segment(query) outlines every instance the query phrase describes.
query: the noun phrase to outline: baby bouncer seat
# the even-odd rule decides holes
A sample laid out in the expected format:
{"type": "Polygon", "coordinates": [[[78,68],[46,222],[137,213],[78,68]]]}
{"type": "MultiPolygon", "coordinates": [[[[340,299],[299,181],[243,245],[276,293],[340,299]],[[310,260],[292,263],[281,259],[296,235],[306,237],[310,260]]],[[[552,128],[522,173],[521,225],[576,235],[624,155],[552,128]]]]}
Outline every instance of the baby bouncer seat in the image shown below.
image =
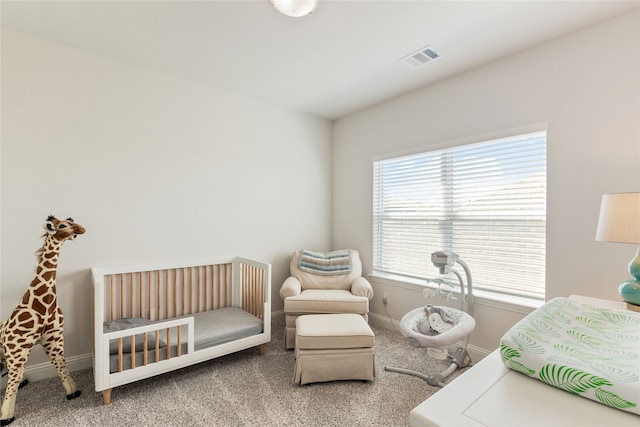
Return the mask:
{"type": "MultiPolygon", "coordinates": [[[[427,354],[433,357],[441,359],[449,358],[451,362],[445,370],[439,373],[431,374],[425,374],[415,371],[393,367],[385,367],[385,370],[419,377],[425,380],[429,385],[444,387],[445,379],[457,369],[471,365],[471,360],[466,349],[471,334],[475,327],[475,321],[473,317],[473,296],[471,276],[468,266],[455,253],[441,251],[432,253],[431,259],[434,265],[439,268],[441,275],[452,272],[457,278],[460,285],[460,309],[450,307],[429,305],[412,310],[404,315],[400,323],[400,330],[410,346],[427,348],[427,354]],[[462,267],[466,276],[466,295],[464,281],[460,273],[452,268],[457,263],[462,267]],[[453,355],[448,355],[448,348],[457,344],[457,348],[453,355]]],[[[447,283],[438,278],[435,282],[447,283]]],[[[449,293],[447,300],[451,300],[452,293],[449,293]]],[[[441,292],[439,287],[436,293],[441,292]]]]}

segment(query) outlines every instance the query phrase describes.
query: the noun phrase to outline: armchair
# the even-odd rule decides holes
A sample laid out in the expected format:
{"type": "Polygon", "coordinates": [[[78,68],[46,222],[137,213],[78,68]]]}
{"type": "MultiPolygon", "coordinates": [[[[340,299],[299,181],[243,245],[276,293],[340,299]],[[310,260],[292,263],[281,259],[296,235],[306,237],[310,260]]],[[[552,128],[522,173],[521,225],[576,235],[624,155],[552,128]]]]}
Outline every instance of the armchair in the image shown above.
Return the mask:
{"type": "Polygon", "coordinates": [[[290,266],[290,276],[284,282],[280,290],[280,296],[284,301],[285,325],[285,344],[287,349],[293,349],[295,345],[296,317],[307,314],[322,314],[353,313],[362,315],[364,319],[368,321],[369,302],[373,297],[374,293],[369,281],[362,276],[362,264],[357,250],[343,250],[327,253],[323,253],[307,251],[297,251],[292,254],[290,266]]]}

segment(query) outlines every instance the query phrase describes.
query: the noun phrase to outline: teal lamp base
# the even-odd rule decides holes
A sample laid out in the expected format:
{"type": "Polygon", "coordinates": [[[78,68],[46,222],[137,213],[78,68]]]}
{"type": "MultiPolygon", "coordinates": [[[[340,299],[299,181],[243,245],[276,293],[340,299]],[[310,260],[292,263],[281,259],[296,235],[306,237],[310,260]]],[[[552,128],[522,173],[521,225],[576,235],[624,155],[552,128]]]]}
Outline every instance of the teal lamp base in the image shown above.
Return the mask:
{"type": "Polygon", "coordinates": [[[619,289],[619,293],[623,300],[628,303],[633,305],[640,306],[640,248],[639,248],[636,256],[629,264],[629,272],[634,278],[631,280],[626,281],[620,284],[619,289]]]}
{"type": "Polygon", "coordinates": [[[639,306],[640,308],[640,282],[636,280],[630,280],[620,284],[619,289],[619,293],[623,300],[628,303],[639,306]]]}

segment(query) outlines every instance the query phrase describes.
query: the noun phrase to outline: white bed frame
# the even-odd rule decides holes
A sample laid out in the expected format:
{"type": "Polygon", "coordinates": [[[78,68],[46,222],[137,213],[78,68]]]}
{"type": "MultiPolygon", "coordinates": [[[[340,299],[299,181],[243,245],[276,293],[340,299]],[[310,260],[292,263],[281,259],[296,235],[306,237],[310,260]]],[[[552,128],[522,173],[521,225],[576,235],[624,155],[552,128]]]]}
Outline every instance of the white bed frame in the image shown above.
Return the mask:
{"type": "MultiPolygon", "coordinates": [[[[410,412],[410,425],[414,427],[431,426],[479,427],[484,426],[529,426],[533,427],[548,426],[610,426],[623,427],[640,425],[640,417],[634,414],[613,408],[550,386],[506,367],[500,357],[498,349],[410,412]]],[[[621,303],[576,296],[570,298],[596,305],[622,309],[621,303]]]]}
{"type": "Polygon", "coordinates": [[[110,404],[112,388],[259,345],[260,353],[264,353],[264,344],[271,341],[271,265],[238,257],[220,261],[202,260],[193,262],[132,265],[92,268],[93,326],[94,333],[93,352],[95,391],[103,393],[104,405],[110,404]],[[194,351],[194,319],[189,314],[218,309],[225,307],[237,307],[263,320],[262,333],[194,351]],[[147,360],[146,350],[143,364],[115,372],[110,372],[110,340],[119,342],[120,358],[122,359],[122,342],[129,342],[136,336],[144,336],[145,341],[166,330],[168,337],[170,328],[176,328],[179,342],[171,344],[180,348],[186,344],[186,354],[180,351],[164,360],[147,360]],[[108,333],[104,332],[103,323],[111,320],[135,317],[144,318],[155,322],[150,325],[108,333]]]}

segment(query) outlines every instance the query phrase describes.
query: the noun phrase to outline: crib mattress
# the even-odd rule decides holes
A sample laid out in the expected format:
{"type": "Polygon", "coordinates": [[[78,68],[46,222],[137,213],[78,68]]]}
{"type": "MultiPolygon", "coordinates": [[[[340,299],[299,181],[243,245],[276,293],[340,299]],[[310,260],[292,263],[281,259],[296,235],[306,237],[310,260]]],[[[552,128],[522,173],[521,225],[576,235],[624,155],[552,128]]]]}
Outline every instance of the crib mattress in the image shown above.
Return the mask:
{"type": "MultiPolygon", "coordinates": [[[[264,328],[263,321],[257,317],[239,308],[233,307],[227,307],[218,309],[206,311],[183,317],[194,317],[194,351],[197,351],[259,334],[263,332],[264,328]]],[[[166,342],[173,343],[169,349],[170,357],[177,357],[177,328],[171,328],[168,341],[166,335],[166,331],[161,331],[160,342],[162,347],[158,351],[159,360],[167,359],[167,353],[166,342]]],[[[119,370],[118,354],[111,354],[110,359],[110,372],[113,373],[119,370]]],[[[123,353],[123,370],[130,369],[132,357],[131,352],[123,353]]],[[[135,353],[136,366],[142,366],[144,356],[142,350],[135,353]]],[[[181,354],[187,354],[186,333],[182,334],[181,354]]],[[[153,347],[147,351],[148,360],[153,361],[156,356],[156,351],[153,347]]]]}
{"type": "Polygon", "coordinates": [[[640,415],[640,396],[640,314],[625,310],[604,308],[566,298],[555,298],[532,312],[508,331],[501,339],[500,355],[503,362],[507,367],[565,391],[593,400],[602,404],[640,415]]]}

